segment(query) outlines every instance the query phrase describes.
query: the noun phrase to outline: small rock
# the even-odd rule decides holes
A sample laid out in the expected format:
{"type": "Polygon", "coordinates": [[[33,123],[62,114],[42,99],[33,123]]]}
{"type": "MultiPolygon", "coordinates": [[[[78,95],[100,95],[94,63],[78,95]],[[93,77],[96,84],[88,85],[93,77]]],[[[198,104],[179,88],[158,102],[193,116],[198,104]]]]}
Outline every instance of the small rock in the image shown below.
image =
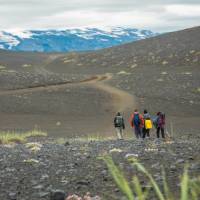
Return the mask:
{"type": "Polygon", "coordinates": [[[70,144],[67,140],[64,145],[67,146],[71,145],[70,144]]]}
{"type": "Polygon", "coordinates": [[[161,182],[163,179],[160,174],[155,174],[154,176],[156,181],[159,182],[161,182]]]}
{"type": "Polygon", "coordinates": [[[162,82],[165,81],[161,78],[157,79],[158,82],[162,82]]]}
{"type": "Polygon", "coordinates": [[[13,168],[6,167],[8,168],[4,169],[8,172],[14,172],[16,170],[13,168]]]}
{"type": "Polygon", "coordinates": [[[55,190],[54,192],[53,190],[50,196],[50,200],[65,200],[66,195],[64,191],[59,190],[55,190]]]}
{"type": "Polygon", "coordinates": [[[13,192],[10,192],[8,195],[10,200],[17,200],[17,193],[13,192]]]}
{"type": "Polygon", "coordinates": [[[121,151],[123,150],[116,148],[112,149],[108,152],[112,153],[115,152],[119,153],[123,152],[121,151]]]}
{"type": "Polygon", "coordinates": [[[159,169],[160,169],[160,163],[156,163],[152,165],[152,168],[159,169]]]}
{"type": "Polygon", "coordinates": [[[103,179],[103,181],[107,182],[108,180],[108,178],[104,176],[103,179]]]}
{"type": "Polygon", "coordinates": [[[38,194],[40,198],[43,198],[49,195],[49,193],[47,192],[39,192],[38,194]]]}
{"type": "Polygon", "coordinates": [[[125,71],[121,71],[116,74],[120,75],[130,75],[131,73],[125,71]]]}
{"type": "Polygon", "coordinates": [[[103,171],[100,173],[104,176],[108,174],[107,170],[103,170],[103,171]]]}
{"type": "Polygon", "coordinates": [[[118,192],[119,192],[121,191],[117,188],[113,191],[118,192]]]}
{"type": "Polygon", "coordinates": [[[89,185],[90,183],[90,181],[81,180],[76,183],[79,185],[89,185]]]}
{"type": "Polygon", "coordinates": [[[184,159],[178,159],[176,162],[176,164],[180,164],[185,162],[184,159]]]}
{"type": "Polygon", "coordinates": [[[60,126],[61,124],[62,123],[58,121],[57,123],[56,121],[56,126],[60,126]]]}
{"type": "Polygon", "coordinates": [[[200,169],[200,165],[198,164],[193,163],[190,167],[191,170],[199,170],[200,169]]]}
{"type": "Polygon", "coordinates": [[[191,100],[189,101],[191,105],[192,104],[195,102],[191,100]]]}
{"type": "Polygon", "coordinates": [[[153,187],[152,186],[147,184],[148,185],[142,185],[142,191],[146,191],[153,190],[153,187]]]}
{"type": "Polygon", "coordinates": [[[136,158],[140,155],[137,154],[133,154],[129,153],[125,155],[126,160],[127,159],[132,158],[136,158]]]}
{"type": "Polygon", "coordinates": [[[35,164],[39,163],[39,161],[35,159],[28,159],[23,161],[24,163],[28,163],[32,164],[37,163],[35,164]]]}
{"type": "Polygon", "coordinates": [[[162,65],[164,65],[168,64],[168,61],[164,61],[163,60],[162,65]]]}
{"type": "Polygon", "coordinates": [[[42,180],[49,178],[49,175],[45,174],[44,173],[41,177],[41,181],[42,180]]]}
{"type": "Polygon", "coordinates": [[[175,165],[171,165],[170,168],[171,171],[175,171],[176,170],[176,166],[175,165]]]}
{"type": "Polygon", "coordinates": [[[42,185],[37,185],[32,188],[34,189],[39,189],[37,190],[42,189],[45,187],[42,185]]]}
{"type": "Polygon", "coordinates": [[[187,159],[192,160],[194,160],[194,158],[195,157],[191,156],[187,159]]]}

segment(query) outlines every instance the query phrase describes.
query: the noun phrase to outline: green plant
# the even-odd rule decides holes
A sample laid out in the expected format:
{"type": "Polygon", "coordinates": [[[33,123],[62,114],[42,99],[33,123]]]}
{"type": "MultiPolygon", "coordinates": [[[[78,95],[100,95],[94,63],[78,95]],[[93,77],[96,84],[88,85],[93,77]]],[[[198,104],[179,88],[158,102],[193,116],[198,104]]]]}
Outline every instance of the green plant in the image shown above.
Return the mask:
{"type": "MultiPolygon", "coordinates": [[[[122,192],[126,197],[129,200],[136,200],[134,199],[142,200],[146,200],[150,199],[153,194],[149,192],[149,191],[148,187],[147,190],[143,190],[143,188],[138,177],[139,176],[134,176],[131,183],[127,180],[121,170],[116,166],[111,157],[107,155],[107,156],[102,157],[105,162],[111,174],[117,185],[122,192]]],[[[137,168],[138,172],[139,171],[146,176],[149,182],[150,186],[152,186],[153,191],[155,198],[156,196],[158,200],[178,200],[177,195],[172,194],[172,193],[169,188],[166,180],[166,176],[164,170],[162,170],[162,176],[163,180],[162,189],[160,187],[153,177],[141,163],[139,163],[137,159],[133,158],[129,159],[129,160],[132,166],[137,168]]],[[[195,180],[190,178],[188,174],[188,166],[186,165],[185,169],[180,181],[180,195],[179,200],[198,200],[200,197],[200,178],[195,179],[195,180]]]]}
{"type": "Polygon", "coordinates": [[[32,137],[39,137],[43,136],[43,137],[47,136],[47,133],[36,129],[32,130],[25,133],[8,132],[0,132],[0,144],[18,143],[22,143],[26,142],[27,138],[32,137]]]}
{"type": "Polygon", "coordinates": [[[110,172],[112,175],[116,183],[120,189],[126,196],[128,200],[134,200],[135,198],[132,191],[130,186],[128,182],[124,176],[121,170],[119,170],[119,169],[114,163],[111,157],[110,156],[107,156],[103,157],[103,159],[106,163],[110,172]]]}
{"type": "Polygon", "coordinates": [[[159,200],[165,200],[165,198],[162,192],[161,191],[161,190],[156,182],[153,178],[151,174],[147,171],[143,165],[139,163],[136,159],[131,158],[130,161],[133,161],[133,165],[135,165],[139,171],[140,171],[147,176],[150,181],[150,182],[152,185],[159,200]]]}
{"type": "Polygon", "coordinates": [[[61,145],[66,143],[66,139],[64,138],[57,138],[55,141],[56,144],[61,144],[61,145]]]}

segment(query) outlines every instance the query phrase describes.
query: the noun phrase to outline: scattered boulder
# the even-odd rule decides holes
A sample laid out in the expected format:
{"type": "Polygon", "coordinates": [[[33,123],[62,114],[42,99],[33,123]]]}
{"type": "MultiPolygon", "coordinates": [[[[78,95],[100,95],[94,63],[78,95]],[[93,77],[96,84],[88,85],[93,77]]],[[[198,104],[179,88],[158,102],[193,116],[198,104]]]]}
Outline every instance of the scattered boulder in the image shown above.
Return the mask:
{"type": "Polygon", "coordinates": [[[39,163],[39,161],[35,159],[28,159],[23,161],[24,163],[35,164],[39,163]]]}
{"type": "Polygon", "coordinates": [[[40,151],[40,150],[42,146],[40,143],[34,142],[30,142],[32,143],[28,143],[25,145],[26,147],[27,148],[34,152],[40,151]]]}
{"type": "Polygon", "coordinates": [[[122,151],[122,150],[118,148],[114,148],[109,151],[111,153],[118,152],[116,153],[121,153],[122,151]]]}
{"type": "Polygon", "coordinates": [[[53,190],[50,196],[50,200],[65,200],[66,196],[65,192],[61,190],[55,190],[54,192],[53,190]]]}
{"type": "Polygon", "coordinates": [[[13,192],[10,192],[8,195],[10,200],[17,200],[17,193],[13,192]]]}
{"type": "Polygon", "coordinates": [[[132,158],[136,158],[140,156],[137,154],[129,153],[125,155],[126,160],[127,159],[132,158]]]}
{"type": "Polygon", "coordinates": [[[61,122],[59,120],[57,123],[56,121],[56,126],[60,126],[61,124],[61,122]]]}
{"type": "Polygon", "coordinates": [[[116,74],[121,75],[130,75],[132,73],[124,71],[121,71],[116,74]]]}
{"type": "Polygon", "coordinates": [[[185,160],[183,159],[178,159],[176,162],[176,164],[180,164],[185,162],[185,160]]]}
{"type": "Polygon", "coordinates": [[[162,65],[167,65],[168,63],[168,61],[164,61],[163,60],[162,65]]]}

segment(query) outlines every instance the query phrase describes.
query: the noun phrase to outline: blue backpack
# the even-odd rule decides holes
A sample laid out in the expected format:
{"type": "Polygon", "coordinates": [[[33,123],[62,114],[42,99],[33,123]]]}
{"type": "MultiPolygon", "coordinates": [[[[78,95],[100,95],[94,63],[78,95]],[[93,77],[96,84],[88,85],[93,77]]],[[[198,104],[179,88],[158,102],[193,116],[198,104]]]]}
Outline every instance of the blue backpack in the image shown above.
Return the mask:
{"type": "Polygon", "coordinates": [[[140,125],[140,121],[139,114],[134,114],[134,117],[133,122],[134,126],[138,127],[140,125]]]}
{"type": "Polygon", "coordinates": [[[158,126],[158,121],[159,117],[157,116],[153,116],[155,117],[152,117],[153,124],[156,129],[158,126]]]}

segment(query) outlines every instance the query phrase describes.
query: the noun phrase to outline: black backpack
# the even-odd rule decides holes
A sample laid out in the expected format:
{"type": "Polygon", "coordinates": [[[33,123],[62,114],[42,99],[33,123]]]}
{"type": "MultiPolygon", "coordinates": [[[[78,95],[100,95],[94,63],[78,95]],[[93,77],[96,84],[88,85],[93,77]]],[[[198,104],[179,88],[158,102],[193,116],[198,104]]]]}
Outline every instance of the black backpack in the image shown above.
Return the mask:
{"type": "Polygon", "coordinates": [[[123,126],[123,117],[121,116],[116,116],[115,125],[119,126],[119,127],[123,126]]]}

